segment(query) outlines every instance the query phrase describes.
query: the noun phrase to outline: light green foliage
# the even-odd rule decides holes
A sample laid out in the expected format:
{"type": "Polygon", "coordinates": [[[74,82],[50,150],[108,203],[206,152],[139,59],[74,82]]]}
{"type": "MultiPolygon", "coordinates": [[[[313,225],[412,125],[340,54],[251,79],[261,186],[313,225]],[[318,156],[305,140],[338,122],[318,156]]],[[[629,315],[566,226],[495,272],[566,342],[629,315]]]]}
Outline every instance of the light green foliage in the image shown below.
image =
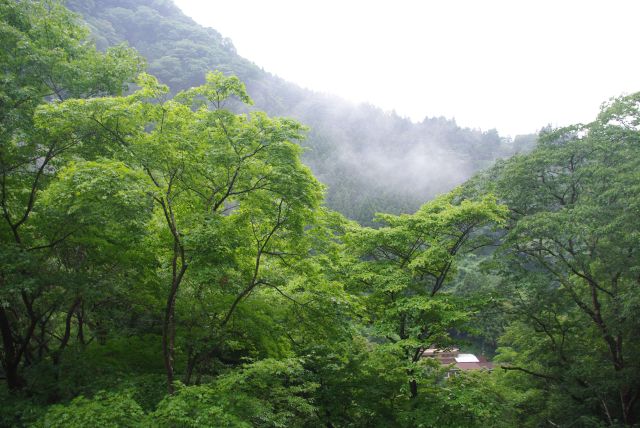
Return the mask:
{"type": "Polygon", "coordinates": [[[148,179],[143,174],[130,169],[121,163],[105,159],[98,161],[71,162],[61,169],[56,179],[44,190],[38,203],[33,221],[37,223],[44,236],[43,243],[52,242],[66,237],[57,248],[61,253],[74,250],[81,246],[88,252],[87,257],[96,258],[86,262],[99,264],[115,262],[126,263],[126,258],[131,256],[127,251],[134,251],[145,231],[151,212],[151,199],[148,193],[148,179]]]}
{"type": "Polygon", "coordinates": [[[77,427],[92,426],[123,427],[264,427],[303,427],[314,423],[317,411],[310,399],[317,387],[299,361],[292,359],[277,360],[265,359],[219,377],[214,383],[195,386],[179,386],[175,394],[167,397],[159,403],[156,410],[146,414],[134,399],[131,392],[113,393],[99,392],[90,399],[81,396],[72,400],[69,404],[52,406],[35,426],[48,427],[77,427]]]}
{"type": "MultiPolygon", "coordinates": [[[[84,258],[86,248],[76,245],[71,262],[69,252],[55,252],[57,246],[70,237],[66,215],[46,219],[52,213],[40,200],[47,188],[73,160],[94,160],[101,153],[98,147],[85,147],[80,134],[60,139],[61,131],[53,124],[43,124],[34,119],[34,112],[43,104],[62,101],[70,97],[86,97],[119,93],[126,89],[126,83],[141,69],[141,59],[133,50],[118,46],[105,53],[98,52],[92,44],[84,41],[87,31],[77,24],[76,17],[56,1],[0,1],[0,38],[3,42],[0,52],[0,61],[3,65],[0,87],[0,205],[2,216],[0,223],[0,252],[3,261],[0,267],[0,329],[2,333],[2,365],[11,389],[19,389],[26,383],[20,373],[24,359],[34,364],[47,357],[57,362],[62,351],[69,344],[71,317],[84,306],[80,296],[74,291],[95,280],[101,269],[85,270],[86,276],[78,275],[79,260],[84,258]],[[51,321],[61,321],[56,330],[49,326],[51,321]],[[40,328],[35,342],[36,327],[40,328]]],[[[123,271],[117,268],[111,279],[123,271]]],[[[85,219],[92,217],[84,212],[85,219]]]]}
{"type": "Polygon", "coordinates": [[[398,372],[404,373],[405,385],[408,389],[410,400],[400,407],[411,409],[402,425],[419,424],[419,413],[425,411],[417,401],[429,388],[439,389],[437,362],[422,359],[422,351],[432,346],[444,348],[452,344],[449,336],[452,329],[461,327],[469,315],[462,300],[446,292],[446,287],[454,274],[459,256],[487,243],[487,238],[478,233],[484,229],[503,223],[507,208],[498,204],[493,196],[489,195],[477,200],[464,199],[459,189],[423,205],[414,215],[379,215],[378,220],[385,223],[379,229],[355,228],[346,237],[350,251],[354,258],[350,273],[353,288],[364,294],[365,306],[371,325],[371,334],[383,342],[378,347],[385,351],[398,372]]]}
{"type": "Polygon", "coordinates": [[[316,418],[316,409],[309,399],[318,386],[309,380],[310,375],[298,361],[292,359],[278,360],[265,359],[248,365],[243,368],[219,377],[216,382],[210,385],[180,387],[175,395],[168,397],[160,403],[153,417],[156,426],[213,427],[225,426],[234,427],[297,427],[310,426],[316,418]]]}
{"type": "Polygon", "coordinates": [[[182,92],[175,99],[188,104],[193,104],[197,97],[202,97],[200,104],[207,102],[213,105],[218,109],[222,107],[224,102],[228,100],[231,96],[235,96],[242,102],[249,105],[253,104],[253,102],[247,93],[244,85],[236,76],[225,77],[223,73],[219,71],[207,73],[205,86],[195,87],[182,92]]]}
{"type": "Polygon", "coordinates": [[[4,73],[1,88],[3,133],[29,122],[30,114],[37,105],[41,104],[44,97],[53,97],[57,99],[80,98],[103,94],[120,93],[125,87],[123,77],[130,77],[140,70],[140,58],[131,50],[120,46],[112,48],[106,53],[98,53],[91,44],[84,41],[89,32],[77,24],[77,18],[56,1],[29,2],[16,2],[3,0],[0,4],[0,33],[4,46],[0,53],[4,73]]]}
{"type": "Polygon", "coordinates": [[[420,402],[400,417],[405,426],[430,427],[502,427],[506,428],[517,426],[514,410],[510,409],[510,403],[507,389],[499,385],[496,381],[496,374],[484,372],[463,372],[451,378],[444,384],[425,388],[423,392],[419,398],[420,402]]]}
{"type": "Polygon", "coordinates": [[[320,417],[323,425],[354,427],[380,426],[385,427],[481,427],[486,426],[507,427],[516,426],[515,413],[510,407],[514,401],[511,391],[498,382],[495,373],[464,373],[446,380],[444,378],[445,369],[432,361],[422,361],[412,373],[402,362],[405,357],[401,349],[373,344],[363,337],[354,337],[350,343],[342,345],[334,344],[330,349],[320,346],[312,347],[304,364],[314,373],[319,384],[315,402],[322,411],[320,417]],[[412,398],[409,393],[409,382],[413,378],[420,386],[419,394],[412,398]]]}
{"type": "MultiPolygon", "coordinates": [[[[355,255],[361,258],[361,262],[355,264],[353,273],[359,288],[366,291],[376,334],[395,343],[399,342],[412,349],[411,354],[417,354],[419,349],[434,345],[447,346],[448,330],[466,319],[466,313],[453,295],[439,293],[455,273],[458,255],[483,244],[485,239],[477,234],[483,227],[501,223],[506,212],[504,206],[499,206],[491,195],[477,201],[462,199],[458,190],[426,204],[413,215],[379,215],[378,219],[385,224],[378,229],[356,229],[347,237],[355,255]]],[[[411,357],[415,362],[419,357],[411,357]]]]}
{"type": "Polygon", "coordinates": [[[104,54],[97,52],[91,44],[82,42],[87,32],[75,22],[76,17],[57,2],[24,2],[2,1],[0,5],[0,37],[3,41],[3,48],[0,52],[0,61],[3,65],[3,76],[0,88],[0,136],[2,143],[0,150],[0,165],[3,176],[2,187],[3,226],[0,233],[13,233],[27,221],[39,191],[59,167],[76,153],[79,143],[76,139],[61,141],[54,138],[47,132],[48,126],[43,129],[33,125],[34,110],[47,99],[63,100],[72,97],[84,97],[121,92],[126,87],[125,82],[139,72],[141,59],[131,50],[119,46],[104,54]]]}
{"type": "MultiPolygon", "coordinates": [[[[166,89],[150,76],[142,74],[137,82],[141,89],[125,98],[97,98],[87,101],[75,100],[48,106],[39,111],[39,120],[57,124],[57,128],[76,134],[78,129],[98,136],[112,146],[112,154],[147,176],[148,190],[156,204],[156,227],[159,263],[167,267],[160,275],[170,283],[163,329],[163,339],[169,384],[173,383],[173,357],[175,346],[175,307],[179,289],[192,262],[195,266],[189,271],[207,270],[226,284],[226,290],[214,286],[213,292],[204,290],[205,284],[190,281],[200,295],[219,296],[216,311],[222,312],[210,327],[215,331],[226,325],[241,301],[260,285],[277,286],[281,281],[278,266],[292,255],[299,257],[308,253],[309,248],[302,239],[305,227],[313,223],[316,209],[322,196],[322,189],[299,159],[300,148],[291,141],[302,138],[303,127],[290,119],[272,119],[260,112],[240,116],[223,109],[225,102],[232,96],[246,102],[251,102],[238,78],[210,72],[205,85],[182,92],[171,100],[163,100],[166,89]],[[149,103],[148,98],[156,99],[156,104],[149,103]]],[[[199,275],[206,283],[211,286],[211,275],[199,275]]]]}
{"type": "Polygon", "coordinates": [[[71,401],[68,405],[51,406],[40,422],[34,426],[45,428],[81,428],[91,426],[98,426],[111,428],[128,427],[137,427],[146,426],[144,412],[136,402],[128,394],[115,394],[102,392],[90,399],[80,396],[71,401]]]}

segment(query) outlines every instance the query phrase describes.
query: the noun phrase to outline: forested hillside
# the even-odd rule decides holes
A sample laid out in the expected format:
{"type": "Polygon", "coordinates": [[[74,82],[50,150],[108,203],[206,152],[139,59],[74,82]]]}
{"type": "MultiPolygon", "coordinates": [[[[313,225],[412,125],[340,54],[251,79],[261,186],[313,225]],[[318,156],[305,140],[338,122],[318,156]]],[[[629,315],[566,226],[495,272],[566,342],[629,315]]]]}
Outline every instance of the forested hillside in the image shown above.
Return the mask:
{"type": "Polygon", "coordinates": [[[309,149],[303,155],[303,161],[309,165],[318,179],[328,186],[327,202],[330,207],[362,223],[369,223],[376,212],[413,212],[423,202],[460,184],[478,170],[491,164],[495,159],[531,148],[534,136],[521,136],[512,141],[501,138],[495,130],[483,132],[458,126],[453,119],[427,118],[417,123],[369,105],[354,105],[337,97],[315,93],[296,86],[268,73],[249,61],[237,55],[231,42],[212,29],[203,28],[181,13],[170,0],[69,0],[69,6],[83,15],[91,27],[98,46],[102,49],[124,41],[138,50],[148,60],[148,70],[175,91],[202,84],[204,73],[213,69],[236,75],[244,82],[255,103],[255,108],[276,116],[291,116],[311,128],[306,138],[301,144],[309,149]]]}
{"type": "Polygon", "coordinates": [[[56,0],[0,1],[0,271],[0,426],[24,427],[634,427],[640,422],[640,227],[640,93],[609,100],[591,123],[543,131],[533,151],[497,162],[454,189],[424,203],[411,214],[379,213],[375,229],[349,220],[326,205],[323,186],[303,162],[300,143],[309,131],[300,122],[259,111],[241,78],[218,71],[203,71],[201,85],[172,89],[147,72],[140,52],[123,45],[97,50],[78,17],[56,0]],[[452,354],[460,348],[463,361],[434,357],[452,354]]]}

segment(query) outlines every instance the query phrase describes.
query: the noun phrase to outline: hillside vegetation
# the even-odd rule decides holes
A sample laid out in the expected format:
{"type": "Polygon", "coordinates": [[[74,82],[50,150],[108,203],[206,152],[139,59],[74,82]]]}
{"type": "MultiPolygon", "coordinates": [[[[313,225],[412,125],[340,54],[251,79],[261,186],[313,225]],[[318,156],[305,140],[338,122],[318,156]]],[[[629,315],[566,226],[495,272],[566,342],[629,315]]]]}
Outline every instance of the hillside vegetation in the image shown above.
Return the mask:
{"type": "MultiPolygon", "coordinates": [[[[206,71],[217,70],[238,76],[246,85],[256,108],[271,115],[292,117],[311,128],[302,144],[307,149],[302,158],[320,181],[328,186],[326,200],[330,207],[359,222],[369,224],[376,212],[413,212],[425,201],[460,184],[481,168],[489,166],[496,159],[530,149],[535,138],[531,135],[517,137],[514,141],[500,137],[495,130],[483,131],[461,127],[452,119],[428,118],[416,123],[370,105],[355,105],[337,97],[306,90],[270,74],[237,54],[231,41],[212,29],[202,27],[180,12],[170,0],[111,0],[89,1],[72,0],[68,2],[70,8],[82,14],[90,26],[98,47],[103,49],[125,41],[147,59],[149,71],[174,92],[203,84],[206,71]]],[[[234,111],[244,108],[235,104],[234,111]]]]}
{"type": "MultiPolygon", "coordinates": [[[[323,186],[303,162],[300,143],[309,129],[297,121],[260,111],[240,78],[220,71],[203,72],[201,85],[172,89],[144,69],[145,61],[138,51],[120,44],[100,51],[89,41],[90,31],[59,1],[0,1],[0,65],[0,426],[63,427],[631,427],[639,424],[640,370],[640,254],[640,93],[609,100],[593,122],[542,132],[533,151],[497,162],[454,189],[425,202],[411,214],[378,213],[376,228],[360,225],[326,206],[323,186]],[[448,350],[459,347],[493,359],[494,370],[457,371],[424,352],[429,349],[448,350]]],[[[168,15],[177,13],[170,3],[156,2],[168,15]]]]}

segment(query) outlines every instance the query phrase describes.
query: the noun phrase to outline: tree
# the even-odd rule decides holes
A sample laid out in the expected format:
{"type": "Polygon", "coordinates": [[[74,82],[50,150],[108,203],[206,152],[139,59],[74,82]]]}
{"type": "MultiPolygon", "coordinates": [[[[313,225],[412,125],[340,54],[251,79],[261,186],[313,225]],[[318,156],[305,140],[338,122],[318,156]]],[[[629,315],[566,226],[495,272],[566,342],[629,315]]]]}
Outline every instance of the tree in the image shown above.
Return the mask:
{"type": "MultiPolygon", "coordinates": [[[[357,228],[347,237],[352,252],[360,260],[354,264],[352,275],[367,296],[367,303],[375,335],[384,338],[403,354],[407,370],[411,373],[417,371],[423,350],[431,346],[447,347],[449,331],[466,319],[466,312],[456,297],[443,292],[445,286],[455,273],[457,257],[492,241],[477,233],[484,228],[502,222],[506,211],[505,207],[498,205],[494,197],[486,196],[479,200],[463,199],[460,188],[423,205],[415,214],[398,216],[379,213],[378,218],[385,225],[379,229],[357,228]]],[[[412,398],[418,396],[418,386],[415,378],[410,381],[410,391],[412,398]]]]}
{"type": "MultiPolygon", "coordinates": [[[[130,48],[116,47],[100,54],[92,44],[84,42],[88,32],[76,23],[76,17],[56,1],[38,2],[18,2],[3,0],[0,4],[0,37],[3,41],[3,48],[0,52],[3,74],[0,85],[0,203],[3,221],[0,225],[0,251],[3,261],[0,271],[0,328],[2,339],[2,364],[10,388],[17,389],[25,384],[19,372],[25,358],[30,362],[49,352],[45,338],[50,320],[68,304],[48,292],[55,288],[50,279],[61,273],[50,260],[56,257],[55,248],[71,236],[66,233],[47,235],[35,222],[42,192],[58,175],[72,158],[83,157],[95,160],[103,148],[84,145],[81,138],[60,139],[46,126],[38,126],[33,117],[37,107],[48,101],[62,101],[71,97],[87,97],[120,93],[141,67],[141,60],[130,48]],[[32,347],[36,329],[40,329],[40,340],[35,351],[32,347]]],[[[79,304],[72,304],[64,311],[68,317],[76,313],[79,304]]],[[[65,334],[59,344],[63,348],[66,344],[65,334]]]]}
{"type": "Polygon", "coordinates": [[[94,99],[87,102],[72,100],[49,107],[45,113],[50,121],[60,121],[57,125],[70,129],[72,133],[93,132],[119,145],[116,156],[129,165],[146,173],[153,199],[158,207],[156,224],[165,224],[158,232],[160,263],[168,268],[160,276],[166,276],[169,284],[163,319],[163,349],[169,392],[173,391],[176,326],[175,316],[176,300],[191,261],[198,263],[200,268],[221,262],[210,249],[224,249],[226,238],[240,246],[235,250],[236,297],[221,318],[219,328],[223,328],[230,320],[239,304],[258,286],[268,284],[271,273],[264,268],[269,262],[297,252],[291,250],[310,222],[322,196],[321,187],[299,160],[300,147],[290,141],[302,138],[302,126],[289,119],[271,119],[261,112],[238,116],[224,109],[224,105],[232,96],[248,104],[250,100],[239,79],[210,72],[205,85],[179,93],[173,100],[161,100],[168,90],[149,75],[141,75],[138,82],[142,89],[127,97],[94,99]],[[207,236],[209,249],[203,247],[201,236],[207,236]]]}
{"type": "Polygon", "coordinates": [[[542,387],[576,404],[576,413],[553,415],[558,419],[594,415],[610,424],[617,421],[629,426],[637,422],[640,387],[640,367],[637,362],[639,325],[634,314],[638,309],[638,270],[640,266],[637,215],[640,205],[638,176],[640,131],[639,93],[614,100],[605,105],[597,119],[588,125],[578,125],[549,132],[540,141],[536,150],[530,155],[518,157],[500,167],[497,191],[512,212],[502,258],[505,262],[504,275],[513,285],[513,307],[516,317],[503,341],[502,358],[513,366],[507,368],[527,373],[544,383],[542,387]]]}

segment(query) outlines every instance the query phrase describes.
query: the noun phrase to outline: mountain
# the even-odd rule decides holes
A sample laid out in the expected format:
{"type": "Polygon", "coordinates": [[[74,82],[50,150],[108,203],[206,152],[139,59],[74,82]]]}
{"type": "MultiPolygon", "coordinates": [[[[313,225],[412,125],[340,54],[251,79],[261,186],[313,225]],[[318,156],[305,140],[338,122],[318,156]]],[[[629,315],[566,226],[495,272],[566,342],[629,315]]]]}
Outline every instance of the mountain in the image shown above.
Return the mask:
{"type": "Polygon", "coordinates": [[[213,29],[203,27],[185,15],[169,0],[69,0],[67,6],[82,15],[92,30],[97,46],[102,49],[125,41],[147,58],[149,71],[175,91],[202,84],[206,71],[213,69],[236,75],[244,81],[257,109],[276,115],[293,117],[310,127],[308,138],[301,144],[308,148],[303,158],[319,179],[327,185],[327,202],[329,206],[362,223],[370,223],[375,212],[412,212],[425,201],[461,183],[481,168],[491,165],[495,160],[531,148],[536,137],[531,135],[517,137],[513,140],[500,137],[496,130],[484,131],[460,127],[454,120],[443,118],[427,118],[417,123],[367,104],[356,105],[336,97],[307,90],[271,74],[237,54],[232,42],[213,29]]]}

